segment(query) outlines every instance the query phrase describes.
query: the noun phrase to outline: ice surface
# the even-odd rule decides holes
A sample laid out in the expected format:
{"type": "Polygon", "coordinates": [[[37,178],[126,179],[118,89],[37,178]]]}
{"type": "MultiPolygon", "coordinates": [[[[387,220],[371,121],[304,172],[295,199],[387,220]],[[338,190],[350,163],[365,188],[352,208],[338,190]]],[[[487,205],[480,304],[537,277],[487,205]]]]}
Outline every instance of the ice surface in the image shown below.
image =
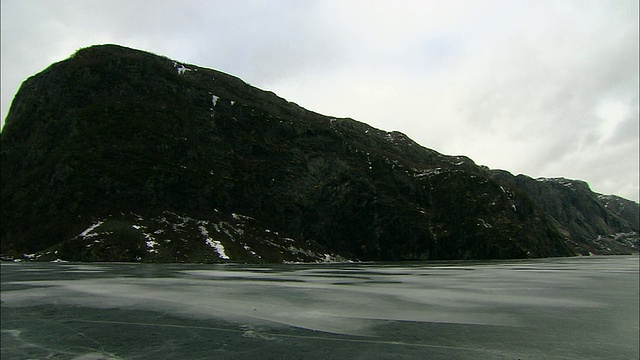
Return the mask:
{"type": "Polygon", "coordinates": [[[2,263],[2,358],[151,358],[259,358],[311,359],[344,358],[569,359],[592,358],[623,359],[638,358],[638,256],[529,260],[525,261],[386,264],[316,264],[247,266],[236,264],[214,265],[189,265],[2,263]]]}

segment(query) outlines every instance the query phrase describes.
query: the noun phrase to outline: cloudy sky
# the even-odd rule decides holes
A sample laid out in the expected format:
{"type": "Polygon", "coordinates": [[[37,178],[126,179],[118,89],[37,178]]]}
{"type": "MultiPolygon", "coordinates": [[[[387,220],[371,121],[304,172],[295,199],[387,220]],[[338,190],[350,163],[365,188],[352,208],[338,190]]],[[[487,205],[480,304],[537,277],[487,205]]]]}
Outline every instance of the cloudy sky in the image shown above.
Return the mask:
{"type": "Polygon", "coordinates": [[[639,25],[637,0],[581,1],[459,0],[180,0],[1,0],[1,100],[3,125],[12,99],[24,79],[92,44],[116,43],[236,75],[254,86],[271,91],[308,109],[335,117],[350,117],[381,129],[402,131],[422,145],[450,155],[467,155],[479,164],[536,177],[563,177],[586,180],[595,192],[615,194],[639,201],[639,25]]]}

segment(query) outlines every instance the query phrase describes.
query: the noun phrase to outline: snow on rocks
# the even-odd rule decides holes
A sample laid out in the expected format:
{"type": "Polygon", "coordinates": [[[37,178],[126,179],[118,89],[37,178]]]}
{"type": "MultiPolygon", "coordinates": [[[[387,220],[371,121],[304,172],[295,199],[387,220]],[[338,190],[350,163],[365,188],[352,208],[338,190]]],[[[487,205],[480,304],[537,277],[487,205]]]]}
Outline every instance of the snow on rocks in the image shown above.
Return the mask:
{"type": "MultiPolygon", "coordinates": [[[[121,235],[125,234],[138,244],[143,252],[134,257],[131,261],[163,261],[178,256],[192,256],[197,261],[212,262],[241,261],[314,262],[333,262],[346,260],[324,250],[312,241],[300,242],[280,234],[273,228],[269,229],[258,224],[255,219],[249,216],[231,212],[224,214],[217,210],[207,219],[185,213],[166,210],[153,215],[129,213],[122,213],[102,219],[96,219],[75,238],[88,249],[87,254],[100,254],[102,250],[119,244],[121,235]]],[[[39,254],[25,254],[22,260],[35,260],[39,254]]],[[[51,254],[47,259],[65,258],[51,254]]]]}
{"type": "Polygon", "coordinates": [[[80,237],[87,238],[92,237],[97,235],[97,233],[93,233],[93,231],[104,223],[104,221],[98,221],[86,229],[81,233],[79,235],[80,237]]]}
{"type": "Polygon", "coordinates": [[[229,223],[224,221],[220,221],[220,222],[212,224],[216,232],[220,233],[224,233],[231,241],[236,241],[234,234],[237,236],[237,235],[241,236],[244,234],[244,230],[240,228],[236,227],[229,223]]]}
{"type": "Polygon", "coordinates": [[[231,213],[232,217],[237,220],[253,220],[255,219],[249,216],[242,215],[235,213],[231,213]]]}
{"type": "Polygon", "coordinates": [[[412,145],[406,135],[397,131],[393,131],[391,132],[385,132],[384,135],[385,140],[392,144],[397,146],[401,144],[402,143],[404,143],[408,145],[412,145]]]}
{"type": "Polygon", "coordinates": [[[137,225],[133,224],[132,227],[133,228],[140,231],[143,235],[147,241],[147,245],[150,241],[156,244],[158,243],[156,241],[155,243],[155,238],[149,233],[146,232],[147,226],[137,225]]]}
{"type": "Polygon", "coordinates": [[[488,223],[483,219],[479,218],[478,221],[479,221],[478,225],[480,226],[484,226],[486,228],[492,228],[492,225],[488,223]]]}
{"type": "Polygon", "coordinates": [[[157,254],[158,252],[159,251],[155,248],[158,244],[159,243],[153,240],[147,240],[146,242],[147,250],[149,253],[153,253],[157,254]]]}
{"type": "Polygon", "coordinates": [[[205,238],[206,244],[213,248],[218,254],[221,259],[229,260],[230,258],[226,253],[225,249],[221,242],[217,240],[213,240],[210,236],[205,226],[207,222],[201,221],[201,225],[199,227],[200,232],[205,238]]]}
{"type": "Polygon", "coordinates": [[[263,258],[253,250],[249,245],[245,244],[243,244],[243,248],[248,252],[253,255],[253,256],[259,258],[263,258]]]}
{"type": "Polygon", "coordinates": [[[219,254],[220,258],[227,260],[231,258],[226,254],[225,249],[221,242],[216,240],[212,240],[211,238],[207,238],[206,240],[206,244],[215,249],[218,254],[219,254]]]}
{"type": "Polygon", "coordinates": [[[186,71],[191,71],[193,70],[186,67],[182,64],[180,64],[174,61],[173,64],[176,69],[178,73],[178,75],[184,75],[186,71]]]}
{"type": "Polygon", "coordinates": [[[420,169],[412,168],[413,172],[414,172],[413,176],[416,177],[421,177],[428,176],[437,175],[443,172],[443,169],[438,167],[439,168],[427,169],[420,169]]]}

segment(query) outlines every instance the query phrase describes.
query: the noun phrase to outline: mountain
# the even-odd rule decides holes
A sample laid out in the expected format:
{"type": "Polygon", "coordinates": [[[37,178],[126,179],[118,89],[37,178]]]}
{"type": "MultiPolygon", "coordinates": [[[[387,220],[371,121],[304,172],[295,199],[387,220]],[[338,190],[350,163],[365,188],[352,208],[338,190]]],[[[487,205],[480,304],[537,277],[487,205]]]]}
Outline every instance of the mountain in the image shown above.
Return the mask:
{"type": "Polygon", "coordinates": [[[465,156],[447,156],[421,146],[402,133],[382,131],[348,118],[333,118],[308,111],[267,91],[260,90],[231,75],[116,45],[102,45],[86,48],[25,81],[13,101],[1,138],[1,254],[4,259],[94,261],[193,262],[263,262],[368,260],[491,259],[566,256],[598,251],[598,241],[630,231],[630,245],[599,253],[621,253],[637,251],[638,226],[621,220],[637,212],[638,204],[604,197],[573,204],[556,213],[544,201],[551,193],[537,197],[515,178],[481,167],[465,156]],[[561,217],[577,215],[589,203],[601,212],[588,212],[608,225],[589,228],[561,217]]]}
{"type": "Polygon", "coordinates": [[[612,195],[603,195],[592,192],[587,183],[583,181],[560,178],[544,178],[534,179],[524,175],[515,176],[503,170],[492,170],[494,176],[517,188],[523,190],[543,211],[557,222],[559,227],[578,251],[582,254],[596,254],[625,253],[632,249],[638,250],[638,230],[640,226],[640,209],[637,203],[612,195]]]}

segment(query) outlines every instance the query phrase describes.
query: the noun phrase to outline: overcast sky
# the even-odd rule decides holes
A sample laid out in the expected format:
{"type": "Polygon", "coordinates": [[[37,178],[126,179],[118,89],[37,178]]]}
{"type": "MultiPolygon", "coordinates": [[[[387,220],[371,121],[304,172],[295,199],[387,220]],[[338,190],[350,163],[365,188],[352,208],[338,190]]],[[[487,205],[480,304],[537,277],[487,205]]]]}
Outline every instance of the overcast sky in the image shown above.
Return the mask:
{"type": "Polygon", "coordinates": [[[95,44],[116,43],[236,75],[252,85],[269,90],[308,109],[330,116],[350,117],[381,129],[402,131],[422,145],[450,155],[467,155],[479,164],[536,177],[563,177],[586,180],[596,192],[618,195],[639,201],[639,29],[637,0],[585,1],[453,0],[199,0],[1,0],[1,100],[3,125],[11,102],[22,81],[74,53],[77,49],[95,44]]]}

